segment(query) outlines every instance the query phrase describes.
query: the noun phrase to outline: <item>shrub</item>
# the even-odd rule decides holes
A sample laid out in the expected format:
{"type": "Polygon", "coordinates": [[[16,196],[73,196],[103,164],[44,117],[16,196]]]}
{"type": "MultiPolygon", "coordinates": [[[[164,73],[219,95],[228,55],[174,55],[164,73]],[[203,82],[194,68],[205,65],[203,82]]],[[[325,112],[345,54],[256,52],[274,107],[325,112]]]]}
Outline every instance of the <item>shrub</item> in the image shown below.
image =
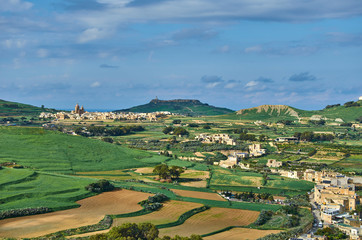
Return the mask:
{"type": "Polygon", "coordinates": [[[46,213],[51,211],[49,208],[45,207],[39,207],[37,208],[26,208],[22,209],[8,210],[0,212],[0,219],[10,218],[15,217],[32,215],[46,213]]]}
{"type": "Polygon", "coordinates": [[[261,225],[265,224],[268,220],[270,220],[273,214],[273,212],[272,211],[262,210],[257,219],[255,222],[256,225],[261,225]]]}
{"type": "Polygon", "coordinates": [[[107,180],[101,180],[95,183],[92,183],[85,187],[86,190],[93,192],[99,193],[103,192],[110,191],[114,190],[115,187],[107,180]]]}

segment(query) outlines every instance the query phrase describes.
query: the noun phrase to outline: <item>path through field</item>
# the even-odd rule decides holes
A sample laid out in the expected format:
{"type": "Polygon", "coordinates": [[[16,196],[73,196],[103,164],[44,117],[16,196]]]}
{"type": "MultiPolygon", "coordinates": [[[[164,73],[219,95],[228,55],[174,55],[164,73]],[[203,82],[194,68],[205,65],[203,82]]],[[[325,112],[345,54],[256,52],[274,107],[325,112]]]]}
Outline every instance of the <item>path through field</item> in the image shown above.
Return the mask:
{"type": "Polygon", "coordinates": [[[125,190],[118,190],[115,191],[103,193],[96,196],[84,199],[76,202],[82,206],[78,208],[37,215],[14,218],[6,219],[0,221],[0,237],[4,237],[25,238],[41,236],[58,231],[88,225],[97,224],[106,214],[119,214],[137,211],[143,209],[137,203],[147,198],[150,194],[140,192],[125,190]]]}

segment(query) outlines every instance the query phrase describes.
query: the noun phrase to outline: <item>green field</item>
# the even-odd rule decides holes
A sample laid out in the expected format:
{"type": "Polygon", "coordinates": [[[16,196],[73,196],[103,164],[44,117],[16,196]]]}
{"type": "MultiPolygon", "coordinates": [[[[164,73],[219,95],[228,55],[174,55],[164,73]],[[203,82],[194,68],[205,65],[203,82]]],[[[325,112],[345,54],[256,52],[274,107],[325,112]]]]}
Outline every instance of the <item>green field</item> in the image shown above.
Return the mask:
{"type": "Polygon", "coordinates": [[[301,180],[286,178],[276,175],[268,175],[268,179],[266,184],[262,186],[263,175],[259,173],[252,172],[248,172],[237,170],[217,169],[213,171],[212,177],[210,183],[210,188],[220,190],[230,190],[243,192],[247,192],[251,191],[256,192],[269,192],[275,194],[291,195],[296,195],[305,193],[309,191],[314,187],[313,183],[301,180]]]}
{"type": "Polygon", "coordinates": [[[74,202],[94,194],[85,190],[85,186],[94,181],[93,179],[79,178],[62,175],[56,175],[33,171],[29,169],[17,169],[5,168],[0,171],[0,211],[4,210],[41,207],[47,207],[56,210],[80,206],[74,202]]]}
{"type": "Polygon", "coordinates": [[[0,145],[2,150],[0,153],[0,162],[14,162],[37,170],[52,171],[68,173],[83,171],[100,171],[122,169],[146,166],[153,166],[165,160],[165,158],[156,154],[139,150],[131,149],[121,146],[79,136],[73,136],[54,131],[49,131],[38,128],[0,127],[0,145]]]}
{"type": "Polygon", "coordinates": [[[6,101],[0,99],[0,116],[37,116],[42,112],[46,112],[44,111],[50,112],[54,112],[55,110],[53,109],[43,108],[30,105],[26,104],[19,103],[6,101]]]}

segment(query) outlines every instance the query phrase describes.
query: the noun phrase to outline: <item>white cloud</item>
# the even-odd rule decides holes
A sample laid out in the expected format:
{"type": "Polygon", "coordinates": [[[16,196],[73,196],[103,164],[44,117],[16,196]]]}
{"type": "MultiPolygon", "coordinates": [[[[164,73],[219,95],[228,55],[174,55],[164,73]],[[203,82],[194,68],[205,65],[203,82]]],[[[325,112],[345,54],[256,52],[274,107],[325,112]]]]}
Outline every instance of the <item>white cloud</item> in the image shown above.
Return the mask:
{"type": "Polygon", "coordinates": [[[3,45],[5,48],[9,49],[16,48],[21,48],[25,47],[27,41],[23,39],[7,39],[3,41],[2,40],[1,45],[3,45]]]}
{"type": "Polygon", "coordinates": [[[258,83],[258,82],[253,80],[253,81],[248,82],[245,86],[246,87],[253,87],[259,84],[258,83]]]}
{"type": "Polygon", "coordinates": [[[89,86],[93,88],[98,87],[101,85],[100,82],[96,81],[97,82],[94,82],[89,86]]]}
{"type": "Polygon", "coordinates": [[[107,32],[98,28],[89,28],[82,32],[78,39],[79,44],[80,43],[84,43],[95,40],[103,38],[107,35],[107,32]]]}
{"type": "Polygon", "coordinates": [[[33,6],[33,4],[29,2],[18,0],[1,0],[0,3],[0,12],[18,12],[28,10],[33,6]]]}

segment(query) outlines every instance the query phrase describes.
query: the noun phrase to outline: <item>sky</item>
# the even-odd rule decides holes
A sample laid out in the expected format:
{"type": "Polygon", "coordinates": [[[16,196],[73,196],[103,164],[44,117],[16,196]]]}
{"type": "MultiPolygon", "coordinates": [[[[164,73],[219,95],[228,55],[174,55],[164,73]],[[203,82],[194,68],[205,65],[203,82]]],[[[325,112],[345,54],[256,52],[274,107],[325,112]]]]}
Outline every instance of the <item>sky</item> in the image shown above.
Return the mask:
{"type": "Polygon", "coordinates": [[[362,95],[362,0],[225,0],[221,1],[201,0],[0,0],[0,99],[59,109],[72,109],[77,102],[86,109],[121,109],[147,103],[156,96],[160,99],[197,99],[208,104],[237,110],[265,104],[283,104],[307,110],[323,109],[326,105],[356,100],[362,95]]]}

